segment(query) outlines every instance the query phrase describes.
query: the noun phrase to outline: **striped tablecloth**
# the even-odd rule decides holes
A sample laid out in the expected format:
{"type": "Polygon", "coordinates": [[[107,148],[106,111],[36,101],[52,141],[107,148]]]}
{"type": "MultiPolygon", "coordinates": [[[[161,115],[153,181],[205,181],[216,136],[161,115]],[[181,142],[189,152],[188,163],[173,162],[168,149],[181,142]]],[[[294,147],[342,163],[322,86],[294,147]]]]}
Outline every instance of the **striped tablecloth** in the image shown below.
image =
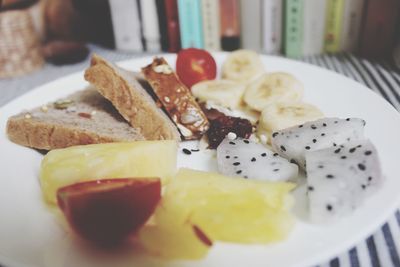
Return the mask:
{"type": "MultiPolygon", "coordinates": [[[[381,95],[393,105],[396,109],[400,111],[400,74],[399,70],[392,67],[387,63],[383,62],[373,62],[363,59],[358,58],[352,55],[345,54],[332,56],[328,55],[307,57],[302,59],[302,61],[335,71],[359,82],[381,95]]],[[[400,267],[400,210],[397,210],[381,228],[363,242],[346,252],[320,265],[322,267],[334,267],[338,266],[343,267],[400,267]]],[[[58,67],[47,65],[40,71],[27,76],[16,79],[0,80],[0,107],[16,97],[39,85],[70,73],[84,69],[89,63],[87,59],[85,62],[68,66],[58,67]]],[[[144,54],[135,54],[119,53],[94,46],[90,46],[91,50],[99,54],[112,61],[117,61],[142,56],[144,54]]]]}

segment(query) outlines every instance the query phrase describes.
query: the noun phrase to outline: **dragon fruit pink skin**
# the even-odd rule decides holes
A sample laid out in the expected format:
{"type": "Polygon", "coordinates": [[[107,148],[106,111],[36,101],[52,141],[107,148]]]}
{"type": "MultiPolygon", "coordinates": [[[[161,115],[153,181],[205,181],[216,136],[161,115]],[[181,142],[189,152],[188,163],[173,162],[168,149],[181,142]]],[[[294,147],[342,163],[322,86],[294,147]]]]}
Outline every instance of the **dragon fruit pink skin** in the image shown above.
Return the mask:
{"type": "Polygon", "coordinates": [[[361,119],[355,118],[340,119],[338,118],[324,118],[318,120],[306,123],[279,131],[272,134],[272,146],[277,153],[294,163],[297,163],[301,168],[305,168],[305,153],[308,151],[312,151],[337,146],[344,143],[355,140],[360,140],[364,139],[363,130],[364,132],[365,121],[361,119]]]}
{"type": "Polygon", "coordinates": [[[309,198],[310,217],[313,222],[331,222],[350,214],[363,203],[366,198],[372,194],[381,186],[383,179],[377,151],[371,142],[366,139],[361,141],[355,141],[326,149],[309,152],[306,153],[308,194],[309,198]]]}
{"type": "Polygon", "coordinates": [[[225,138],[217,148],[217,153],[218,169],[222,174],[230,176],[240,176],[245,178],[269,181],[285,181],[297,178],[298,172],[298,166],[289,162],[272,151],[268,149],[262,144],[253,142],[247,139],[239,138],[232,140],[225,138]]]}

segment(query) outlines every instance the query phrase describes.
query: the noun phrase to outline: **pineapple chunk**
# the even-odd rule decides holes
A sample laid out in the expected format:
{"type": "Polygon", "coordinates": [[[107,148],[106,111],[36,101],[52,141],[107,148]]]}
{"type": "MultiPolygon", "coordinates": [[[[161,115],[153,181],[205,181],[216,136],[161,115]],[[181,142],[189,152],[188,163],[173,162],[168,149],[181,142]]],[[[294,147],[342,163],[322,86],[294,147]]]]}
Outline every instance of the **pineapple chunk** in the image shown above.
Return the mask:
{"type": "Polygon", "coordinates": [[[177,145],[176,141],[168,140],[164,141],[139,141],[128,143],[116,143],[76,146],[63,149],[58,149],[50,151],[44,158],[41,164],[40,179],[42,191],[47,202],[54,204],[56,203],[56,193],[59,188],[79,182],[107,178],[159,177],[161,178],[164,185],[167,180],[175,175],[176,171],[177,149],[177,145]]]}
{"type": "Polygon", "coordinates": [[[212,244],[212,243],[199,227],[193,224],[188,220],[186,211],[177,209],[180,207],[168,207],[166,210],[161,203],[155,212],[159,222],[154,225],[147,225],[140,230],[138,236],[141,246],[145,248],[152,255],[168,259],[191,259],[191,260],[203,258],[207,253],[212,244]]]}
{"type": "Polygon", "coordinates": [[[139,242],[147,251],[154,255],[170,259],[196,259],[204,257],[212,244],[211,240],[245,243],[263,243],[281,240],[287,237],[293,227],[294,221],[289,211],[293,201],[288,191],[293,189],[294,185],[289,183],[265,182],[228,177],[219,174],[185,169],[180,169],[177,175],[166,187],[165,193],[154,214],[152,225],[146,226],[139,231],[139,242]]]}
{"type": "MultiPolygon", "coordinates": [[[[162,203],[165,210],[178,208],[184,211],[192,223],[202,229],[211,240],[247,243],[264,243],[282,240],[287,237],[294,223],[293,216],[288,212],[294,200],[289,193],[295,186],[291,183],[264,182],[227,177],[216,173],[210,173],[185,169],[180,169],[177,175],[167,187],[162,203]]],[[[157,224],[170,223],[156,212],[155,216],[157,224]]],[[[180,216],[182,221],[184,216],[180,216]]]]}

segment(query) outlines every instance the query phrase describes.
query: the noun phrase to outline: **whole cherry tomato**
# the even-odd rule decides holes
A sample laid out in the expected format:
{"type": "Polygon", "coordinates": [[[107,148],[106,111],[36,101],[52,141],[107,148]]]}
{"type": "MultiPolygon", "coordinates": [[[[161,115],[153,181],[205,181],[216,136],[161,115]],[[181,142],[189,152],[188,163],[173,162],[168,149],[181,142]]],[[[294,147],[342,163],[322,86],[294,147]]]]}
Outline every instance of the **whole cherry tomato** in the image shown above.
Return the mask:
{"type": "Polygon", "coordinates": [[[215,79],[216,75],[216,63],[214,59],[210,53],[202,49],[190,48],[181,50],[178,54],[176,64],[176,70],[177,74],[182,82],[190,89],[192,85],[201,81],[206,80],[210,80],[215,79]]]}

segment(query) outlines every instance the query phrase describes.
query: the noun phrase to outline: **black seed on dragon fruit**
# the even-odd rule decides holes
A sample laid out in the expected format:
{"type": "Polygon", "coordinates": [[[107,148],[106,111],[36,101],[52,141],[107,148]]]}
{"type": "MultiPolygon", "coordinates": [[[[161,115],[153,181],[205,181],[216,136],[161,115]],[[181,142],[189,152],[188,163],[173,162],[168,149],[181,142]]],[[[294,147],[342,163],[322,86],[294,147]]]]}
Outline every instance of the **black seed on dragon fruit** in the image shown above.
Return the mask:
{"type": "Polygon", "coordinates": [[[362,140],[343,144],[343,148],[338,153],[336,148],[329,148],[306,153],[308,194],[311,220],[315,222],[330,222],[350,214],[363,203],[365,199],[375,192],[381,185],[383,181],[379,159],[375,148],[371,142],[367,140],[362,140]],[[355,151],[351,154],[350,149],[356,147],[355,151]],[[346,160],[342,159],[346,156],[346,160]]]}
{"type": "MultiPolygon", "coordinates": [[[[346,142],[351,141],[364,139],[364,129],[365,121],[357,118],[350,118],[349,120],[336,118],[324,118],[322,119],[305,123],[301,125],[289,128],[276,132],[272,136],[272,146],[276,152],[289,160],[295,160],[301,168],[305,169],[305,153],[308,151],[312,151],[332,147],[337,147],[346,142]]],[[[350,148],[354,152],[357,148],[353,148],[350,148]]]]}
{"type": "Polygon", "coordinates": [[[262,144],[253,142],[247,139],[238,138],[233,141],[225,138],[217,148],[217,155],[218,169],[222,174],[230,176],[240,176],[245,178],[269,181],[284,181],[296,179],[298,174],[298,166],[289,162],[285,159],[279,156],[262,144]],[[230,144],[233,142],[235,145],[230,144]]]}

